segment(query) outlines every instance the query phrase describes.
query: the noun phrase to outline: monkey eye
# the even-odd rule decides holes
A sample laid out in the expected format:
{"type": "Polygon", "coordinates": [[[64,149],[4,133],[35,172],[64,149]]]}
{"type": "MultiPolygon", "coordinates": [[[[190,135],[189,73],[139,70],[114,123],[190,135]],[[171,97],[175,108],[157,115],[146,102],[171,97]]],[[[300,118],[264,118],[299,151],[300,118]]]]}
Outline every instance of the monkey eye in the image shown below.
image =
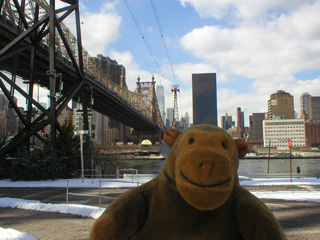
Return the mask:
{"type": "Polygon", "coordinates": [[[225,149],[227,149],[227,146],[226,142],[222,142],[222,147],[225,149]]]}
{"type": "Polygon", "coordinates": [[[189,144],[190,144],[194,143],[194,138],[192,136],[189,140],[189,144]]]}

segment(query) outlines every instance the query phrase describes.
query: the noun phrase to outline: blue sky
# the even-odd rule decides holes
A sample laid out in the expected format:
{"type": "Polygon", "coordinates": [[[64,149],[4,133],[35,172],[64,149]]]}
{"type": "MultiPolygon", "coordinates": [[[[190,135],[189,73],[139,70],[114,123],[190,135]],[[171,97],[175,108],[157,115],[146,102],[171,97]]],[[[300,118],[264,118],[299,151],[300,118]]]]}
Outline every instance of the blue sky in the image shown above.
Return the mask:
{"type": "MultiPolygon", "coordinates": [[[[140,29],[152,52],[157,64],[153,60],[127,8],[125,0],[80,0],[81,12],[83,46],[91,56],[102,54],[116,60],[126,67],[126,79],[130,90],[134,90],[136,80],[139,74],[142,80],[149,81],[153,74],[157,82],[165,86],[166,107],[173,107],[173,96],[170,90],[171,84],[179,84],[181,92],[178,96],[179,113],[180,117],[188,112],[192,119],[192,73],[217,72],[218,102],[218,118],[228,112],[236,122],[236,108],[241,107],[245,114],[245,125],[249,125],[248,116],[254,112],[266,112],[269,95],[281,89],[294,95],[295,111],[300,114],[299,99],[303,92],[308,92],[314,96],[320,96],[320,16],[320,2],[312,0],[224,0],[153,0],[161,27],[175,77],[171,70],[154,13],[151,0],[127,0],[139,24],[140,29]]],[[[62,3],[57,2],[57,7],[62,3]]]]}

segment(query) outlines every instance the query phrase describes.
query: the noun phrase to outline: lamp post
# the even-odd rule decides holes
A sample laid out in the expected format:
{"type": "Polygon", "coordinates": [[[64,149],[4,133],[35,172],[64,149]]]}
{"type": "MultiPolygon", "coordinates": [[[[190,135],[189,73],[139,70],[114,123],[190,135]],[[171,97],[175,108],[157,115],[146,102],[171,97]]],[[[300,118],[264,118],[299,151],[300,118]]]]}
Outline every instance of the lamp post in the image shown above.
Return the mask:
{"type": "Polygon", "coordinates": [[[270,151],[271,143],[271,139],[270,137],[269,142],[268,156],[268,165],[267,174],[269,174],[270,162],[270,151]]]}
{"type": "Polygon", "coordinates": [[[289,138],[288,141],[288,146],[290,150],[290,154],[289,152],[290,156],[290,181],[292,184],[292,163],[291,156],[292,142],[291,138],[289,138]]]}
{"type": "Polygon", "coordinates": [[[81,178],[84,179],[84,161],[83,146],[83,135],[85,135],[89,133],[89,131],[87,130],[82,130],[78,131],[75,131],[76,136],[77,135],[80,135],[80,146],[81,162],[81,178]]]}

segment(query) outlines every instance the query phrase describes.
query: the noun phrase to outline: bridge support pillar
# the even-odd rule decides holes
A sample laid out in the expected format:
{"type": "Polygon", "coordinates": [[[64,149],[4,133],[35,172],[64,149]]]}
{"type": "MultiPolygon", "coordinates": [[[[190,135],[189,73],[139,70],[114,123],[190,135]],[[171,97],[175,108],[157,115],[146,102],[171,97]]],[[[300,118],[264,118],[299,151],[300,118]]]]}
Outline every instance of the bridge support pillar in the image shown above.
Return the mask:
{"type": "Polygon", "coordinates": [[[51,139],[51,144],[53,149],[57,148],[56,147],[56,108],[55,93],[56,95],[55,88],[55,82],[56,78],[55,67],[55,13],[55,2],[54,0],[50,0],[49,13],[49,26],[50,30],[49,41],[49,67],[50,89],[50,115],[51,139]]]}

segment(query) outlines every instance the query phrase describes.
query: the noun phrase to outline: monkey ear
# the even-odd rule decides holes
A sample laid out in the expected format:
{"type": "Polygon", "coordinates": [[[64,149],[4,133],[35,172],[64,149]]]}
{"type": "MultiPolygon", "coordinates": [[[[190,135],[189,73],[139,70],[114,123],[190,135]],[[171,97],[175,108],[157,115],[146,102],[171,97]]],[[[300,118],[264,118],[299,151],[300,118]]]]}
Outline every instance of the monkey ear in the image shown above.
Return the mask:
{"type": "Polygon", "coordinates": [[[238,151],[239,158],[241,158],[245,156],[248,151],[248,146],[247,142],[244,141],[240,139],[234,139],[236,146],[238,150],[238,151]]]}
{"type": "Polygon", "coordinates": [[[171,148],[175,141],[181,133],[179,130],[174,129],[171,129],[167,130],[164,134],[163,139],[166,144],[169,148],[171,148]]]}

